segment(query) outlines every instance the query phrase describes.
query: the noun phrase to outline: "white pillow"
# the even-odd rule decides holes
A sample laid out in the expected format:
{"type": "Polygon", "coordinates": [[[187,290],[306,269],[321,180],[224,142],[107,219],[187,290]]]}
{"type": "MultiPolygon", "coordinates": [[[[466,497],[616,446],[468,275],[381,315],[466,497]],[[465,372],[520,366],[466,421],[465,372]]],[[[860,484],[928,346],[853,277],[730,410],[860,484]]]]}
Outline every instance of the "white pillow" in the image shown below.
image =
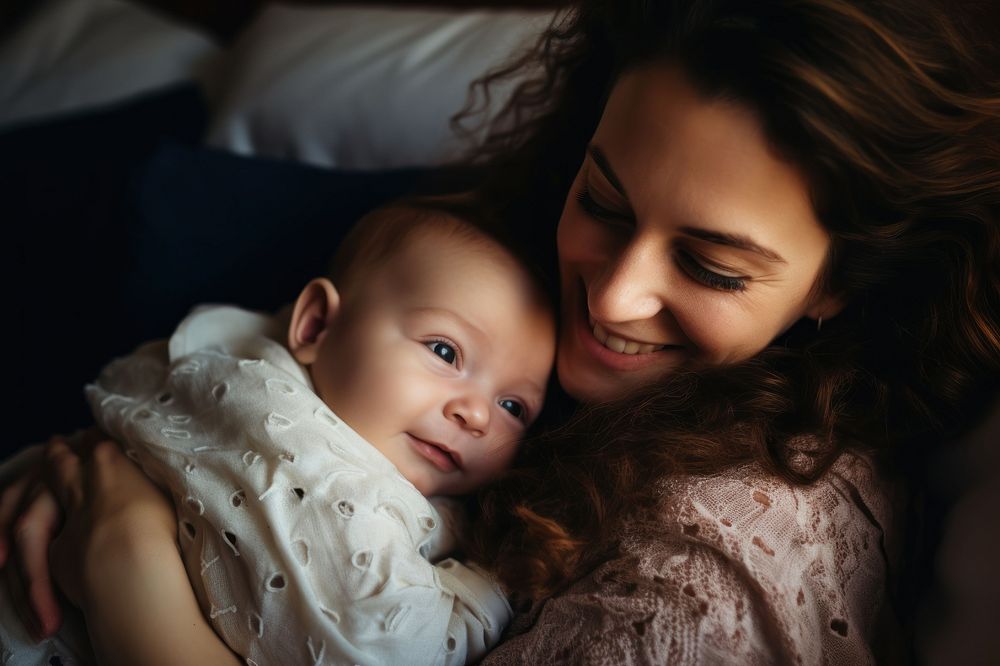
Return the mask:
{"type": "Polygon", "coordinates": [[[107,103],[190,78],[199,65],[219,51],[210,38],[131,3],[118,0],[50,0],[36,7],[21,26],[0,43],[0,126],[107,103]]]}
{"type": "MultiPolygon", "coordinates": [[[[207,142],[241,153],[299,160],[316,165],[358,170],[440,164],[459,155],[464,145],[449,127],[449,118],[465,105],[469,83],[516,52],[532,45],[554,16],[552,11],[488,11],[342,7],[332,8],[276,6],[267,7],[240,37],[217,74],[215,111],[207,142]]],[[[510,85],[490,102],[495,111],[509,94],[510,85]]]]}

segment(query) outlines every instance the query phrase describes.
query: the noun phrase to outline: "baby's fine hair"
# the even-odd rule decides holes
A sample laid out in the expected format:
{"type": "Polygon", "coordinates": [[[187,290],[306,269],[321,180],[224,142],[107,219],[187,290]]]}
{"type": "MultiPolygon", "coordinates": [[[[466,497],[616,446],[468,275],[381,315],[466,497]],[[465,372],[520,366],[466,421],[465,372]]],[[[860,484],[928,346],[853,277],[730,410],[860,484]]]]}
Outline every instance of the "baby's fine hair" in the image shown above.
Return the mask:
{"type": "Polygon", "coordinates": [[[359,220],[340,244],[330,264],[328,276],[334,284],[345,287],[360,279],[364,271],[383,266],[419,234],[434,233],[458,238],[474,245],[480,244],[484,250],[500,248],[508,252],[524,268],[538,287],[539,294],[548,303],[554,302],[554,295],[549,281],[539,268],[529,248],[516,239],[497,218],[473,203],[456,197],[414,197],[392,203],[372,211],[359,220]]]}

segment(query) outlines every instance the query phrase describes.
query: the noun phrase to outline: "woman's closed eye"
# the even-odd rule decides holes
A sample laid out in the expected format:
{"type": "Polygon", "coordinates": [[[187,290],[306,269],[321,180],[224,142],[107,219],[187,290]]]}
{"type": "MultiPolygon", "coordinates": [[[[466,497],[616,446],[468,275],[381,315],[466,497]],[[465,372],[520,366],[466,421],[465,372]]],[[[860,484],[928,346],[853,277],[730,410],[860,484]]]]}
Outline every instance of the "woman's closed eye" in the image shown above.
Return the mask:
{"type": "Polygon", "coordinates": [[[709,269],[691,254],[684,250],[677,250],[676,255],[676,260],[682,269],[694,280],[710,288],[722,291],[744,291],[749,278],[742,276],[732,276],[719,273],[709,269]]]}
{"type": "Polygon", "coordinates": [[[589,186],[585,183],[575,197],[583,211],[592,218],[612,226],[627,229],[634,227],[635,221],[634,216],[629,212],[617,211],[597,201],[594,196],[589,186]]]}
{"type": "MultiPolygon", "coordinates": [[[[687,251],[678,251],[677,260],[682,269],[693,279],[710,288],[722,291],[742,291],[746,289],[747,278],[743,276],[735,276],[727,275],[711,270],[687,251]]],[[[588,185],[584,183],[576,198],[584,212],[591,217],[617,230],[629,231],[635,227],[635,218],[631,213],[615,210],[597,201],[588,185]]]]}
{"type": "Polygon", "coordinates": [[[459,365],[461,358],[458,348],[450,342],[442,340],[432,340],[424,343],[427,348],[445,363],[456,367],[459,365]]]}

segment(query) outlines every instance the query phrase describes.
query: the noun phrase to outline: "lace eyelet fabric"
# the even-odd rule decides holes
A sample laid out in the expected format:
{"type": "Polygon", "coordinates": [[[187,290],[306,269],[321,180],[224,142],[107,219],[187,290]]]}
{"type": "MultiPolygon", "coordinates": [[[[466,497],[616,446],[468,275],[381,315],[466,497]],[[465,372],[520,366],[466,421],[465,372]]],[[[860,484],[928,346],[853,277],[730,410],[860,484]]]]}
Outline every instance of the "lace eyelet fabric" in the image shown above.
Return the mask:
{"type": "Polygon", "coordinates": [[[482,662],[491,665],[533,663],[609,664],[863,664],[877,661],[870,646],[888,616],[886,585],[896,548],[891,521],[896,506],[894,489],[878,477],[864,456],[845,453],[819,482],[807,487],[792,486],[749,464],[715,476],[666,480],[661,505],[623,525],[620,553],[566,590],[516,618],[505,641],[482,662]]]}

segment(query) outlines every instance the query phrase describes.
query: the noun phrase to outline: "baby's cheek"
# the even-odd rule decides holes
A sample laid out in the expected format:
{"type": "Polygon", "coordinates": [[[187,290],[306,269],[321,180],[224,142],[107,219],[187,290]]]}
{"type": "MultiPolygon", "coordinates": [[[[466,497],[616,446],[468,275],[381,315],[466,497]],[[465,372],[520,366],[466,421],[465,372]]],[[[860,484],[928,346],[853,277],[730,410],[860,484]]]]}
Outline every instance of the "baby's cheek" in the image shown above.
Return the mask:
{"type": "Polygon", "coordinates": [[[381,367],[376,363],[371,363],[364,371],[350,372],[340,379],[341,393],[346,402],[352,406],[352,410],[360,416],[388,426],[401,427],[401,422],[409,419],[420,403],[420,382],[403,368],[381,367]]]}
{"type": "Polygon", "coordinates": [[[510,467],[520,445],[524,433],[520,432],[511,434],[497,441],[490,447],[482,453],[478,462],[480,483],[485,483],[493,479],[510,467]]]}

